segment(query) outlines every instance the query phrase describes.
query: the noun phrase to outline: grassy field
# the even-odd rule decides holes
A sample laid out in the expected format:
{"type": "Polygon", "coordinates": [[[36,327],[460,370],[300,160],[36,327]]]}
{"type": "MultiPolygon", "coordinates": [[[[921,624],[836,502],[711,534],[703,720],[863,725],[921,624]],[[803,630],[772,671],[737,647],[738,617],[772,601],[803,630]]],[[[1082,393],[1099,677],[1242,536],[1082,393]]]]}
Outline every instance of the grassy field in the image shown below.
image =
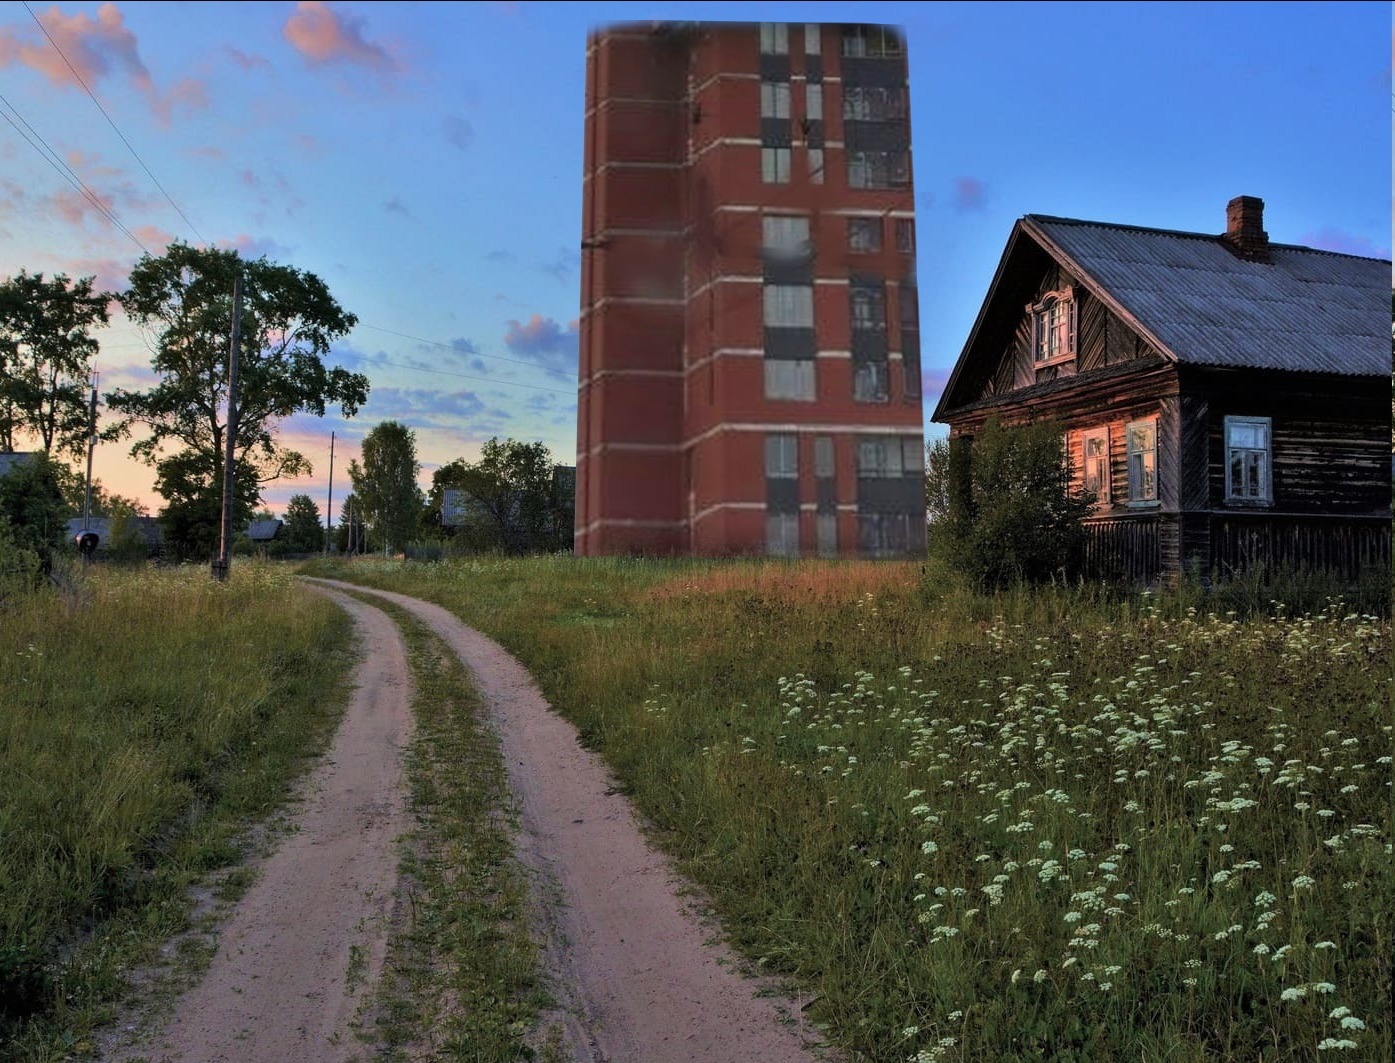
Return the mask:
{"type": "Polygon", "coordinates": [[[813,1014],[854,1057],[872,1060],[1305,1060],[1391,1058],[1390,623],[1335,603],[1307,616],[1215,616],[1195,593],[1112,601],[1080,591],[982,597],[943,590],[916,565],[596,562],[556,559],[355,564],[315,569],[437,601],[505,643],[531,668],[551,700],[614,767],[663,844],[710,893],[736,945],[765,968],[796,978],[817,996],[813,1014]]]}
{"type": "Polygon", "coordinates": [[[344,703],[343,682],[352,663],[347,618],[327,601],[296,585],[286,569],[242,562],[227,585],[211,583],[206,569],[125,571],[96,567],[65,592],[8,598],[0,607],[0,1032],[0,1059],[49,1060],[83,1053],[94,1025],[110,1018],[130,968],[149,960],[163,941],[189,924],[189,886],[241,858],[241,829],[282,802],[307,753],[323,746],[344,703]]]}

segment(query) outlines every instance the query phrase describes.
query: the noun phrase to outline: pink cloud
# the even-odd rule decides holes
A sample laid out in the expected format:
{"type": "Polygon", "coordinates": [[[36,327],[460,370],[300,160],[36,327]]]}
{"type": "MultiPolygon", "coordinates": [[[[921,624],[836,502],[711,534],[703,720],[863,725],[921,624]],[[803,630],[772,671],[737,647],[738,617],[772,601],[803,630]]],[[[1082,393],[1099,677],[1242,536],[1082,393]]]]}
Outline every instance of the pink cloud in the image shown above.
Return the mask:
{"type": "Polygon", "coordinates": [[[283,27],[283,37],[312,65],[345,63],[363,66],[385,74],[399,72],[401,64],[383,45],[366,40],[362,32],[363,20],[334,12],[321,0],[301,0],[283,27]]]}
{"type": "Polygon", "coordinates": [[[983,209],[986,203],[987,187],[985,183],[977,178],[969,176],[961,176],[954,179],[954,203],[957,210],[962,211],[974,211],[983,209]]]}
{"type": "Polygon", "coordinates": [[[1349,255],[1374,258],[1390,258],[1390,248],[1380,247],[1376,242],[1365,236],[1353,234],[1331,226],[1302,234],[1297,241],[1301,245],[1349,255]]]}
{"type": "Polygon", "coordinates": [[[284,258],[289,255],[290,249],[269,238],[255,237],[246,233],[239,233],[233,239],[220,241],[218,246],[225,249],[237,251],[243,258],[254,259],[264,257],[271,259],[284,258]]]}
{"type": "Polygon", "coordinates": [[[235,47],[228,45],[225,50],[234,63],[244,71],[248,72],[259,68],[270,69],[271,64],[265,57],[254,54],[246,53],[235,47]]]}
{"type": "Polygon", "coordinates": [[[948,367],[930,367],[922,370],[922,394],[931,397],[937,397],[942,393],[948,382],[952,369],[948,367]]]}
{"type": "Polygon", "coordinates": [[[18,65],[37,72],[59,87],[80,89],[84,83],[91,88],[107,77],[122,77],[144,96],[159,120],[168,123],[174,105],[200,110],[208,105],[206,91],[195,79],[183,79],[168,95],[160,95],[140,54],[136,36],[124,25],[124,17],[115,4],[108,2],[98,8],[95,19],[83,12],[67,16],[56,5],[37,17],[58,48],[52,47],[46,39],[22,39],[15,27],[0,28],[0,68],[18,65]]]}
{"type": "Polygon", "coordinates": [[[132,232],[140,242],[156,255],[162,254],[167,246],[175,240],[175,236],[159,226],[147,224],[135,227],[132,232]]]}
{"type": "Polygon", "coordinates": [[[106,224],[110,224],[97,204],[108,212],[114,210],[114,198],[108,193],[103,193],[92,190],[93,200],[76,190],[63,189],[54,193],[51,199],[52,207],[71,225],[82,225],[89,215],[96,216],[106,224]]]}
{"type": "Polygon", "coordinates": [[[192,157],[199,158],[204,158],[216,161],[220,161],[226,157],[225,150],[215,145],[208,145],[189,149],[185,152],[192,157]]]}

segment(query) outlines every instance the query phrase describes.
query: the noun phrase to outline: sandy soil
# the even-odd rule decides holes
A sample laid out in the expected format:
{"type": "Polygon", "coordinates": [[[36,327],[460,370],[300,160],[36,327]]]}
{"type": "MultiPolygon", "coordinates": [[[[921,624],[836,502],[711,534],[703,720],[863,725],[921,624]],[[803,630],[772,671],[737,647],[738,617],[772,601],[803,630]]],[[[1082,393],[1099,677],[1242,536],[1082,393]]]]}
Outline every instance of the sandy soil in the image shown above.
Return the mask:
{"type": "Polygon", "coordinates": [[[198,1063],[258,1063],[350,1060],[364,1054],[350,1027],[360,1002],[381,974],[398,880],[396,839],[411,827],[403,787],[400,753],[411,728],[411,689],[404,645],[393,622],[381,612],[327,590],[354,618],[364,650],[354,695],[329,751],[312,774],[293,831],[259,867],[259,876],[219,934],[217,951],[202,982],[179,998],[163,1031],[143,1044],[107,1055],[114,1060],[141,1058],[198,1063]]]}
{"type": "Polygon", "coordinates": [[[590,1063],[792,1063],[820,1058],[805,1047],[806,1036],[818,1041],[817,1032],[803,1028],[798,1003],[773,997],[769,986],[741,976],[732,952],[713,941],[714,932],[683,894],[692,888],[675,877],[665,858],[647,843],[631,808],[600,759],[580,746],[575,728],[552,712],[526,670],[502,648],[439,607],[404,596],[373,591],[414,613],[451,647],[473,672],[502,745],[512,788],[521,812],[520,857],[533,871],[550,976],[568,1014],[564,1024],[573,1059],[590,1063]]]}

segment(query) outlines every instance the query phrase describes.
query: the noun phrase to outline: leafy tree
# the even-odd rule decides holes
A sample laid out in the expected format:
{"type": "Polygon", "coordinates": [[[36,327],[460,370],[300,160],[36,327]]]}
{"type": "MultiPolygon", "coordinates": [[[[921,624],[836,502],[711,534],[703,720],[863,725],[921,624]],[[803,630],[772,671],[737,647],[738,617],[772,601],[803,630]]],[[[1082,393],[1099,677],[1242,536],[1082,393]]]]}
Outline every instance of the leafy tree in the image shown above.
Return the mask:
{"type": "Polygon", "coordinates": [[[106,437],[123,438],[139,427],[147,433],[132,446],[131,454],[157,469],[156,490],[169,502],[162,515],[168,542],[184,556],[207,555],[216,545],[221,504],[232,295],[235,278],[240,272],[245,282],[240,349],[234,526],[245,524],[264,484],[280,477],[311,472],[309,460],[279,443],[277,431],[282,419],[303,411],[322,417],[330,404],[338,404],[344,416],[352,416],[368,397],[367,377],[324,365],[332,342],[347,333],[358,320],[336,302],[316,275],[265,260],[242,261],[234,251],[192,247],[176,242],[159,257],[144,256],[132,271],[129,290],[118,297],[128,317],[152,334],[158,383],[143,392],[117,390],[107,395],[108,406],[122,418],[106,437]]]}
{"type": "Polygon", "coordinates": [[[927,457],[927,497],[931,549],[983,590],[1021,583],[1042,583],[1075,571],[1085,536],[1082,521],[1095,501],[1092,493],[1072,491],[1060,427],[1046,422],[1008,427],[992,419],[971,439],[943,440],[930,446],[927,457]]]}
{"type": "Polygon", "coordinates": [[[348,470],[354,493],[363,510],[363,515],[386,550],[401,550],[415,534],[419,525],[422,495],[416,481],[420,468],[416,455],[415,435],[412,430],[395,421],[385,421],[374,427],[365,437],[362,447],[363,462],[351,461],[348,470]]]}
{"type": "Polygon", "coordinates": [[[108,519],[108,534],[107,555],[112,561],[124,563],[142,561],[150,554],[150,547],[139,519],[145,515],[145,507],[139,503],[116,495],[109,499],[104,511],[108,519]]]}
{"type": "Polygon", "coordinates": [[[350,493],[343,500],[340,510],[340,515],[335,534],[335,548],[342,553],[362,553],[367,551],[367,531],[363,519],[362,505],[356,495],[350,493]]]}
{"type": "Polygon", "coordinates": [[[50,571],[54,555],[65,546],[67,538],[67,522],[69,511],[58,477],[55,473],[56,464],[42,451],[12,468],[7,475],[0,477],[0,520],[7,525],[14,544],[18,549],[33,552],[37,557],[44,572],[50,571]]]}
{"type": "Polygon", "coordinates": [[[461,530],[471,548],[519,553],[564,549],[571,546],[573,530],[573,499],[557,485],[556,466],[546,446],[540,442],[526,443],[511,439],[502,441],[494,437],[484,445],[480,461],[472,464],[460,458],[441,467],[434,473],[429,505],[439,515],[446,489],[463,490],[469,500],[465,522],[461,530]]]}
{"type": "Polygon", "coordinates": [[[324,528],[318,508],[309,495],[297,494],[290,498],[286,512],[284,533],[288,551],[292,553],[319,553],[324,547],[324,528]]]}
{"type": "Polygon", "coordinates": [[[15,451],[17,437],[28,436],[38,440],[43,450],[53,454],[81,454],[89,436],[88,382],[98,344],[91,334],[93,328],[108,321],[109,293],[93,290],[94,277],[71,280],[63,273],[46,280],[43,274],[23,272],[0,284],[0,450],[15,451]]]}

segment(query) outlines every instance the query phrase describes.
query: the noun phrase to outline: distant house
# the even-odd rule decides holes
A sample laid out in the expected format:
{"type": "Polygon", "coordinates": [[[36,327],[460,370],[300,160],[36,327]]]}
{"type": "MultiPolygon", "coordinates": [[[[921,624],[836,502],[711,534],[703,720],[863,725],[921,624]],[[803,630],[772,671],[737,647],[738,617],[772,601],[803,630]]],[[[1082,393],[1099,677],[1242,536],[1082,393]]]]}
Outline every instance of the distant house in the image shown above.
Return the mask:
{"type": "Polygon", "coordinates": [[[1076,484],[1096,491],[1099,501],[1089,522],[1091,570],[1149,580],[1194,566],[1204,573],[1238,571],[1257,563],[1322,568],[1354,574],[1363,567],[1390,564],[1391,514],[1390,442],[1389,261],[1270,243],[1263,226],[1261,199],[1240,196],[1228,203],[1226,231],[1221,235],[1167,231],[1034,215],[1015,224],[980,313],[932,417],[949,425],[951,438],[970,439],[990,416],[1010,423],[1051,418],[1063,426],[1076,484]]]}
{"type": "MultiPolygon", "coordinates": [[[[135,529],[144,541],[150,556],[158,556],[162,550],[163,538],[158,519],[146,516],[134,516],[135,529]]],[[[113,529],[110,517],[95,517],[88,518],[86,531],[97,536],[97,552],[102,553],[110,548],[113,529]]],[[[77,538],[84,530],[84,520],[81,516],[67,520],[68,542],[75,542],[77,538]]]]}
{"type": "Polygon", "coordinates": [[[264,545],[277,539],[283,530],[284,522],[278,519],[263,519],[250,522],[246,533],[249,540],[255,544],[264,545]]]}

